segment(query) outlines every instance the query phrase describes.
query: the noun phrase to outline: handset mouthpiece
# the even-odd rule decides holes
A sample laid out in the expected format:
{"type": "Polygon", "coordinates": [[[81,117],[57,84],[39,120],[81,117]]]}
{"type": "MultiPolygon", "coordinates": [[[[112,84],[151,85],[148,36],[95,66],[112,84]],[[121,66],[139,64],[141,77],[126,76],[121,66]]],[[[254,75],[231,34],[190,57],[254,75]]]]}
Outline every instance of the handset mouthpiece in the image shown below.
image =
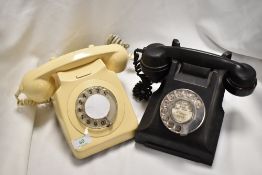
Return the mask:
{"type": "Polygon", "coordinates": [[[226,80],[225,78],[224,84],[226,89],[231,93],[235,95],[242,96],[246,96],[251,94],[254,90],[257,84],[256,72],[254,68],[247,64],[243,63],[238,63],[233,70],[229,70],[227,73],[226,80]]]}

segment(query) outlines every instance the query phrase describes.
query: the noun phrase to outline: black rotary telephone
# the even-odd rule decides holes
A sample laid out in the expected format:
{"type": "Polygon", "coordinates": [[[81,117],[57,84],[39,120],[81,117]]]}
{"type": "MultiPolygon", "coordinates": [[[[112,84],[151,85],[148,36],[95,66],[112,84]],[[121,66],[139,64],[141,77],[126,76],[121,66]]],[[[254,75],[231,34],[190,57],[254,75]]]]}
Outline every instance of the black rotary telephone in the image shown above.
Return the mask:
{"type": "Polygon", "coordinates": [[[192,49],[181,47],[178,40],[174,38],[172,46],[167,46],[157,43],[149,45],[142,49],[136,49],[134,53],[134,64],[137,74],[142,80],[133,88],[133,95],[140,100],[149,100],[148,105],[135,135],[135,141],[155,149],[205,164],[212,165],[224,115],[224,111],[222,105],[225,89],[231,93],[238,96],[246,96],[251,94],[257,85],[256,72],[250,65],[231,60],[232,53],[227,51],[220,56],[214,54],[192,49]],[[151,88],[151,83],[161,82],[160,86],[152,95],[151,88]],[[139,53],[143,54],[139,60],[139,53]]]}

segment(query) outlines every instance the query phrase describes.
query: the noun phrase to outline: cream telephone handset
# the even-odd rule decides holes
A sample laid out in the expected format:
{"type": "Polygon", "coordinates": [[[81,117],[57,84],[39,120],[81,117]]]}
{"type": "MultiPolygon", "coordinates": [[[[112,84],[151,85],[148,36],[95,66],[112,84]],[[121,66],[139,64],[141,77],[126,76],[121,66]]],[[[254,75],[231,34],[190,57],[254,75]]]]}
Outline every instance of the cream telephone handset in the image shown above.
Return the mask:
{"type": "MultiPolygon", "coordinates": [[[[111,45],[93,46],[67,54],[51,60],[47,63],[35,69],[28,72],[23,79],[16,94],[18,104],[23,105],[32,105],[50,102],[52,101],[56,112],[57,117],[66,139],[75,157],[80,158],[84,158],[110,147],[134,137],[134,132],[137,127],[137,121],[127,96],[115,72],[120,72],[124,70],[126,66],[128,57],[126,49],[118,44],[109,44],[111,45]],[[107,101],[109,108],[102,116],[92,116],[88,109],[87,101],[95,96],[103,97],[107,101]],[[24,99],[18,98],[21,92],[28,98],[24,99]]],[[[91,108],[96,108],[96,110],[103,110],[99,105],[95,106],[91,104],[91,108]]]]}

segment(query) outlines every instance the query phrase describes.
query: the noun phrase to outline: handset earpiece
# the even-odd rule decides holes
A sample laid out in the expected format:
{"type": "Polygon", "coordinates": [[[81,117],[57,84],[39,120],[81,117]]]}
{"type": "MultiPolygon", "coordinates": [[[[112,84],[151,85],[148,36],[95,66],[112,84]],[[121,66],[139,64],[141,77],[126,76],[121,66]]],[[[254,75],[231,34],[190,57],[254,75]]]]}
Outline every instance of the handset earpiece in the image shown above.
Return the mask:
{"type": "Polygon", "coordinates": [[[137,83],[133,89],[133,95],[139,100],[148,100],[152,93],[151,91],[152,87],[151,88],[152,83],[154,83],[161,82],[167,74],[168,74],[171,62],[171,58],[166,57],[166,53],[165,52],[161,47],[165,45],[158,43],[153,43],[155,44],[151,44],[146,47],[142,49],[136,49],[134,52],[134,64],[137,75],[140,77],[141,81],[137,83]],[[142,53],[141,59],[139,59],[139,52],[142,53]]]}
{"type": "Polygon", "coordinates": [[[164,77],[168,74],[171,62],[171,57],[168,57],[166,53],[162,48],[163,45],[158,43],[154,43],[156,44],[152,44],[143,49],[144,51],[140,62],[142,70],[145,74],[151,81],[155,83],[160,82],[162,81],[164,77]]]}
{"type": "Polygon", "coordinates": [[[102,58],[102,59],[105,64],[107,68],[117,73],[122,72],[126,67],[128,59],[128,54],[126,49],[122,46],[118,44],[113,44],[109,45],[112,50],[112,55],[108,50],[109,55],[102,58]]]}

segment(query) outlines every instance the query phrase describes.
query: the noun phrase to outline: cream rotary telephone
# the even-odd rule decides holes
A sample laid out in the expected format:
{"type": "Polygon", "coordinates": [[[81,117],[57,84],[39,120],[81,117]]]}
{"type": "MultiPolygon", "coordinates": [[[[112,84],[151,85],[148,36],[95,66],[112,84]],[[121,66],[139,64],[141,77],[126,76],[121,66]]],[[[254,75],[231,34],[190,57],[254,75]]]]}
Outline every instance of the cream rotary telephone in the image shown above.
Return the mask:
{"type": "MultiPolygon", "coordinates": [[[[53,102],[57,117],[66,139],[75,157],[81,159],[89,156],[120,143],[130,139],[134,137],[134,133],[137,126],[137,120],[128,98],[116,74],[124,70],[126,66],[128,58],[128,54],[124,47],[118,44],[109,44],[111,45],[93,46],[67,54],[51,60],[47,63],[35,69],[28,72],[23,78],[16,96],[18,105],[35,105],[49,102],[53,102]],[[88,100],[95,96],[98,96],[107,102],[109,110],[99,116],[92,116],[92,112],[88,112],[88,100]],[[19,96],[22,92],[28,99],[20,99],[19,96]]],[[[89,102],[92,108],[96,108],[97,112],[105,109],[100,108],[99,104],[95,106],[89,102]]]]}

